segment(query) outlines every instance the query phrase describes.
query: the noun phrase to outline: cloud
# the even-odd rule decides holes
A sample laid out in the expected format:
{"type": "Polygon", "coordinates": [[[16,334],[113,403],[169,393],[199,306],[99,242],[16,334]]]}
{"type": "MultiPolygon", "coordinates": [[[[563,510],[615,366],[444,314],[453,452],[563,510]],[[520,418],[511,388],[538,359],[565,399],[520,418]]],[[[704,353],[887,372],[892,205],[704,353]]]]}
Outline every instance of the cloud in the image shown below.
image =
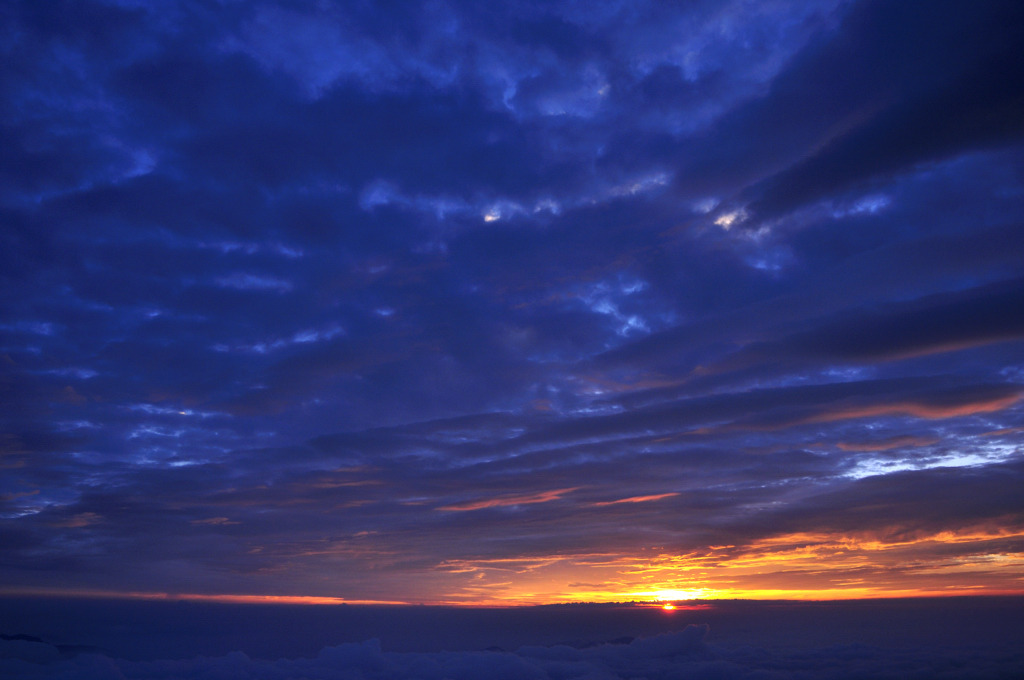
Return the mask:
{"type": "Polygon", "coordinates": [[[938,439],[924,439],[907,436],[899,436],[897,437],[892,437],[878,441],[864,442],[839,442],[837,445],[840,449],[850,451],[884,451],[907,446],[925,446],[936,443],[938,439]]]}
{"type": "Polygon", "coordinates": [[[262,660],[237,651],[226,655],[177,660],[129,661],[94,653],[64,654],[43,640],[0,640],[0,669],[16,678],[43,678],[73,676],[84,680],[116,676],[126,678],[175,677],[183,680],[227,675],[238,678],[317,677],[329,678],[430,679],[506,678],[510,679],[670,677],[683,673],[688,678],[765,678],[765,673],[810,674],[820,678],[863,677],[890,677],[893,667],[910,674],[941,672],[947,678],[1002,677],[1019,671],[1023,660],[1015,653],[979,655],[957,647],[913,649],[851,644],[814,648],[795,640],[779,649],[746,646],[727,647],[704,641],[710,629],[705,625],[689,625],[682,630],[624,642],[597,644],[582,648],[567,646],[525,646],[513,651],[401,653],[383,651],[378,640],[324,647],[315,657],[262,660]]]}
{"type": "Polygon", "coordinates": [[[911,302],[894,305],[891,309],[870,312],[858,311],[848,312],[827,320],[820,327],[772,342],[752,343],[736,354],[703,370],[711,371],[735,369],[768,361],[799,361],[868,362],[893,361],[974,348],[994,343],[1024,340],[1024,323],[1014,311],[1024,300],[1024,286],[1019,279],[968,290],[930,296],[911,302]]]}
{"type": "Polygon", "coordinates": [[[504,507],[545,503],[559,499],[566,494],[575,491],[580,487],[573,487],[542,492],[537,494],[513,495],[476,501],[470,501],[448,505],[436,508],[441,511],[469,511],[495,507],[504,507]]]}
{"type": "Polygon", "coordinates": [[[272,291],[282,293],[292,290],[293,285],[286,280],[246,273],[239,272],[217,279],[216,284],[221,287],[245,291],[272,291]]]}
{"type": "MultiPolygon", "coordinates": [[[[908,70],[916,68],[915,57],[905,51],[912,46],[942,45],[943,50],[970,55],[971,59],[953,67],[951,80],[937,87],[928,87],[926,79],[921,92],[894,103],[885,102],[862,122],[828,140],[821,150],[764,182],[760,195],[752,209],[765,217],[858,184],[952,155],[999,145],[1022,137],[1024,129],[1020,122],[1023,108],[1015,92],[1024,75],[1003,48],[1021,37],[1019,8],[1008,5],[993,7],[991,13],[971,17],[972,24],[965,32],[948,33],[954,17],[963,17],[955,3],[938,4],[928,25],[915,24],[915,35],[910,41],[895,35],[911,31],[905,23],[903,31],[895,27],[912,17],[895,12],[896,17],[887,17],[893,30],[893,38],[882,38],[878,57],[908,70]]],[[[875,24],[881,17],[857,17],[863,27],[875,24]]],[[[866,12],[886,11],[881,5],[867,5],[866,12]]]]}
{"type": "Polygon", "coordinates": [[[677,492],[672,492],[668,493],[648,495],[644,496],[636,496],[609,501],[603,501],[592,504],[598,507],[610,505],[615,505],[625,503],[641,503],[655,501],[680,495],[677,492]]]}

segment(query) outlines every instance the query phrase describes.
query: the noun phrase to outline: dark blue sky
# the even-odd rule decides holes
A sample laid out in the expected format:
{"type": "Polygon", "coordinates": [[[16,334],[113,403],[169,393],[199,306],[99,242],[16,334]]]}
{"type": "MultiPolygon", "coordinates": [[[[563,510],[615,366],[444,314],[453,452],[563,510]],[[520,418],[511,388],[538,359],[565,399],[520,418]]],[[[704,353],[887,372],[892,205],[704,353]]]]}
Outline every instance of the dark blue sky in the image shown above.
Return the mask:
{"type": "Polygon", "coordinates": [[[1018,2],[396,2],[28,0],[0,6],[0,581],[6,591],[275,595],[418,602],[610,600],[665,594],[816,597],[1024,590],[1024,33],[1024,5],[1018,2]]]}

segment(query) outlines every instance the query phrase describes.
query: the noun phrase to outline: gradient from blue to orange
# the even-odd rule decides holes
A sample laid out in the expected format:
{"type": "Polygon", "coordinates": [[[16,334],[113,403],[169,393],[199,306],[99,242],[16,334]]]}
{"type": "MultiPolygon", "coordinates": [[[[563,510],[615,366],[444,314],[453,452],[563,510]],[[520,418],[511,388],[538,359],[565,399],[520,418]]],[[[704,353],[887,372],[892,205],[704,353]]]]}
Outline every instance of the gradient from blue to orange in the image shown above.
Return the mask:
{"type": "Polygon", "coordinates": [[[209,3],[100,0],[54,3],[8,2],[0,16],[0,280],[0,588],[4,593],[267,602],[508,604],[741,597],[815,599],[1024,592],[1024,277],[1024,6],[1016,2],[619,3],[436,3],[390,7],[312,2],[209,3]]]}

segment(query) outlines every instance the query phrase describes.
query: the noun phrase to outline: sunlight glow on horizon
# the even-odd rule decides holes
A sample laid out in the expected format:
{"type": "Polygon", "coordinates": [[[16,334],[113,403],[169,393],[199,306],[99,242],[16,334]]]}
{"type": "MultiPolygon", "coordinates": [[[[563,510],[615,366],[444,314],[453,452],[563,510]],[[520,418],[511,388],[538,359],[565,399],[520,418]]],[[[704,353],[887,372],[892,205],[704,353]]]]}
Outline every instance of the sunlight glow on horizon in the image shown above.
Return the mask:
{"type": "Polygon", "coordinates": [[[0,589],[0,597],[21,597],[198,602],[216,604],[233,604],[325,606],[333,605],[366,606],[430,606],[496,608],[583,604],[613,604],[655,606],[666,611],[702,608],[708,605],[680,603],[725,600],[774,601],[826,601],[973,596],[1020,596],[1024,593],[1021,589],[989,588],[971,585],[948,588],[919,588],[881,589],[869,587],[855,587],[808,590],[779,588],[775,589],[720,589],[663,590],[639,593],[587,593],[588,597],[577,594],[554,598],[541,597],[531,594],[515,597],[467,599],[435,598],[413,599],[352,599],[328,596],[182,593],[48,588],[0,589]]]}
{"type": "Polygon", "coordinates": [[[682,554],[642,552],[638,554],[605,553],[549,554],[530,557],[449,560],[439,564],[431,581],[380,578],[373,592],[356,593],[356,597],[310,594],[259,594],[258,583],[247,593],[182,593],[108,589],[2,588],[0,596],[99,598],[204,602],[237,604],[336,605],[418,605],[472,607],[512,607],[580,603],[644,603],[658,605],[726,599],[814,601],[969,595],[1024,595],[1019,578],[1024,562],[1006,546],[1024,535],[1021,530],[981,525],[960,530],[889,538],[872,533],[840,534],[797,532],[766,537],[743,546],[718,545],[682,554]],[[929,562],[928,555],[959,546],[959,553],[940,563],[929,562]]]}
{"type": "Polygon", "coordinates": [[[427,606],[469,608],[506,608],[582,604],[615,604],[639,606],[655,606],[666,611],[687,610],[709,606],[705,604],[684,605],[679,602],[711,602],[721,600],[823,602],[828,601],[874,600],[975,596],[1024,596],[1020,590],[990,590],[969,586],[954,589],[911,589],[882,591],[864,588],[811,591],[790,590],[724,591],[699,597],[667,601],[657,598],[649,601],[625,598],[582,600],[482,600],[478,601],[446,600],[407,601],[403,600],[365,600],[318,596],[283,596],[279,595],[174,593],[100,590],[14,589],[0,591],[0,597],[23,597],[184,602],[197,602],[213,604],[319,606],[427,606]]]}
{"type": "Polygon", "coordinates": [[[656,591],[653,595],[660,601],[695,600],[713,598],[716,591],[701,588],[681,590],[675,589],[662,590],[656,591]]]}

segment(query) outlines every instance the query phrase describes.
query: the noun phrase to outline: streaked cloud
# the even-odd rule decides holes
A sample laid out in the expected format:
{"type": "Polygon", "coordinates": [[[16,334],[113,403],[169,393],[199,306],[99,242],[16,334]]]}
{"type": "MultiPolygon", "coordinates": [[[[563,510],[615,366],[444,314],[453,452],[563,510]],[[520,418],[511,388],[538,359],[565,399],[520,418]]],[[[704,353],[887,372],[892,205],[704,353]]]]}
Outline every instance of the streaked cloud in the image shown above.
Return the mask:
{"type": "Polygon", "coordinates": [[[567,494],[575,491],[580,487],[557,489],[534,494],[514,495],[508,495],[495,498],[451,504],[437,508],[441,511],[469,511],[497,507],[504,507],[537,504],[558,500],[567,494]]]}

